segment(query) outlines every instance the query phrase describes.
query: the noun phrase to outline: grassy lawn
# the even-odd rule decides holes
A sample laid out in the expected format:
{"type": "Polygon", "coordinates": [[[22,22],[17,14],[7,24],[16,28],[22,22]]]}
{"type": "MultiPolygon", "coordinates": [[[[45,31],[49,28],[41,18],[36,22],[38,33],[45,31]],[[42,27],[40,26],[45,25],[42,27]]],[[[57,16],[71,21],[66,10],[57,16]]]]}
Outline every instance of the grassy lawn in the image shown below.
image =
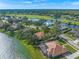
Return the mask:
{"type": "Polygon", "coordinates": [[[76,24],[74,25],[79,25],[79,22],[78,21],[74,21],[63,19],[65,20],[60,20],[60,22],[65,23],[69,24],[67,23],[69,23],[73,25],[76,24]]]}
{"type": "Polygon", "coordinates": [[[59,39],[58,42],[58,43],[62,45],[66,44],[66,43],[63,39],[59,39]]]}
{"type": "Polygon", "coordinates": [[[22,43],[23,44],[27,47],[29,51],[32,56],[32,59],[46,59],[46,57],[37,49],[33,48],[33,46],[31,45],[29,45],[24,41],[23,40],[21,41],[22,43]]]}
{"type": "Polygon", "coordinates": [[[53,18],[54,17],[46,16],[37,15],[33,15],[21,14],[6,14],[6,16],[18,16],[25,17],[23,16],[30,18],[35,18],[48,20],[52,20],[53,18]]]}
{"type": "Polygon", "coordinates": [[[68,52],[75,53],[77,50],[75,48],[67,44],[64,46],[70,51],[68,52]]]}
{"type": "Polygon", "coordinates": [[[65,46],[69,51],[69,52],[73,53],[77,51],[75,48],[76,47],[71,46],[68,44],[62,39],[58,40],[58,41],[60,44],[65,46]]]}
{"type": "Polygon", "coordinates": [[[79,56],[75,58],[75,59],[79,59],[79,56]]]}
{"type": "Polygon", "coordinates": [[[0,29],[0,32],[4,32],[6,30],[4,29],[0,29]]]}
{"type": "Polygon", "coordinates": [[[72,39],[70,40],[75,40],[77,38],[68,33],[65,33],[65,35],[69,37],[70,38],[72,39]]]}

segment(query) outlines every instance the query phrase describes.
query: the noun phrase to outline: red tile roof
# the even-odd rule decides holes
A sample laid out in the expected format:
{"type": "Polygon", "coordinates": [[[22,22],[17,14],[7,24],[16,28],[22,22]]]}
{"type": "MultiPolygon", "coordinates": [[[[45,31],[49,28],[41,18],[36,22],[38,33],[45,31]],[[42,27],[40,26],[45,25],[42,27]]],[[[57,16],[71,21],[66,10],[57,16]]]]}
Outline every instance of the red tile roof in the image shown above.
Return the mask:
{"type": "Polygon", "coordinates": [[[36,36],[41,39],[43,36],[44,38],[44,32],[38,32],[34,34],[36,35],[36,36]]]}
{"type": "Polygon", "coordinates": [[[60,45],[55,41],[50,41],[45,43],[48,48],[47,51],[48,53],[46,54],[50,55],[57,56],[67,52],[67,50],[64,46],[60,45]]]}

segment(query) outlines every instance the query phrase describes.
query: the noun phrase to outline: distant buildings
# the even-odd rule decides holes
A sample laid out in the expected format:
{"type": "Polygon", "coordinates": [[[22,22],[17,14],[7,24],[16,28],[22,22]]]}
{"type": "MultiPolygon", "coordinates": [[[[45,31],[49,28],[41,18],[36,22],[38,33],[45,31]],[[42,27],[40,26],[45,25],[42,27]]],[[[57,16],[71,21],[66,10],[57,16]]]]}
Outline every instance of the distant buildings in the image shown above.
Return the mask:
{"type": "Polygon", "coordinates": [[[45,20],[47,21],[43,23],[47,26],[51,26],[53,24],[53,20],[45,20]]]}
{"type": "Polygon", "coordinates": [[[41,19],[34,18],[30,18],[32,19],[28,19],[28,21],[36,22],[40,20],[41,19]]]}

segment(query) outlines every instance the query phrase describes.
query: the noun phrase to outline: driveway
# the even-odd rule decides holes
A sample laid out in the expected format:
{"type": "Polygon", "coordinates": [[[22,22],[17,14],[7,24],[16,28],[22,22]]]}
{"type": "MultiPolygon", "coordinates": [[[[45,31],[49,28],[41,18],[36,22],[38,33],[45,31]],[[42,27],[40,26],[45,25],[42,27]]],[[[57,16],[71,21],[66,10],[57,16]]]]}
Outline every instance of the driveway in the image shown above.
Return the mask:
{"type": "Polygon", "coordinates": [[[79,56],[79,51],[76,52],[70,55],[66,56],[67,59],[74,59],[79,56]]]}
{"type": "Polygon", "coordinates": [[[60,38],[62,38],[68,43],[73,46],[79,50],[79,46],[72,41],[71,42],[71,38],[70,38],[64,34],[59,35],[60,38]]]}
{"type": "Polygon", "coordinates": [[[76,43],[78,42],[74,43],[76,42],[69,40],[72,39],[68,37],[64,34],[60,34],[62,35],[59,35],[59,37],[64,39],[67,43],[75,47],[76,49],[77,47],[77,52],[76,52],[72,54],[66,55],[64,56],[68,59],[74,59],[79,56],[79,47],[76,43]]]}
{"type": "Polygon", "coordinates": [[[76,44],[78,44],[79,40],[79,38],[78,38],[73,42],[76,44]]]}

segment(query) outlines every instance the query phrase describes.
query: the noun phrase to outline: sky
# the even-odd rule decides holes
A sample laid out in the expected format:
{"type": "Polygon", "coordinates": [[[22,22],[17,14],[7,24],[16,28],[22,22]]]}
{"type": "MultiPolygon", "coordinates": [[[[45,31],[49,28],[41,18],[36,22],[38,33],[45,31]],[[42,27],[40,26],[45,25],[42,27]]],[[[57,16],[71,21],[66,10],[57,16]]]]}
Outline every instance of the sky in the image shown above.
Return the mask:
{"type": "Polygon", "coordinates": [[[79,0],[0,0],[0,9],[79,9],[79,0]]]}

